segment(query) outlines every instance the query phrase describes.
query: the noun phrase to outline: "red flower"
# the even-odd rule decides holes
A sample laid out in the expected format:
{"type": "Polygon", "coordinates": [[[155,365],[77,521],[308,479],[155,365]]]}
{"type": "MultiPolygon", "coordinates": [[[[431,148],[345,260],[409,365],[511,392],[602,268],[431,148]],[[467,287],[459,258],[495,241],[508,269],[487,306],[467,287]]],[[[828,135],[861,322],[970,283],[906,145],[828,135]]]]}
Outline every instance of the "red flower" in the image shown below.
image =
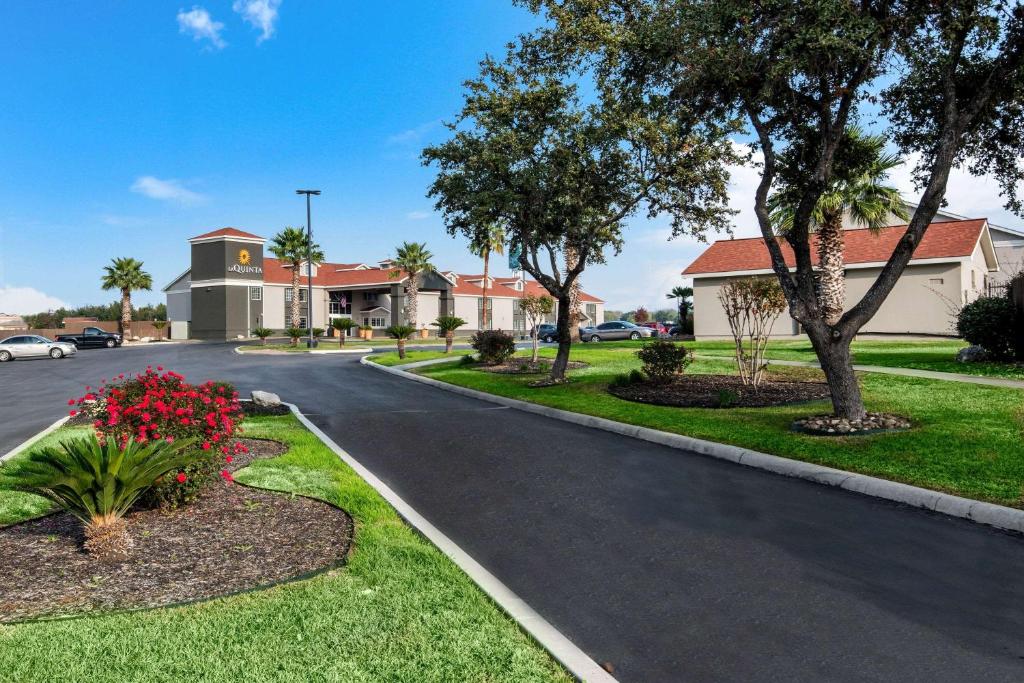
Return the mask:
{"type": "Polygon", "coordinates": [[[227,463],[229,463],[233,462],[233,456],[229,455],[227,455],[225,459],[227,463]]]}
{"type": "Polygon", "coordinates": [[[184,473],[180,473],[177,475],[177,479],[178,483],[185,483],[187,479],[186,475],[184,473]]]}
{"type": "Polygon", "coordinates": [[[229,471],[225,469],[221,471],[220,475],[224,480],[226,482],[233,482],[233,477],[229,471]]]}
{"type": "Polygon", "coordinates": [[[72,410],[68,412],[70,417],[74,417],[77,413],[77,411],[76,410],[72,410]]]}
{"type": "Polygon", "coordinates": [[[75,399],[69,399],[67,405],[71,406],[75,404],[75,399]]]}
{"type": "Polygon", "coordinates": [[[210,442],[206,441],[202,443],[202,449],[204,450],[208,450],[212,447],[211,446],[210,442]]]}

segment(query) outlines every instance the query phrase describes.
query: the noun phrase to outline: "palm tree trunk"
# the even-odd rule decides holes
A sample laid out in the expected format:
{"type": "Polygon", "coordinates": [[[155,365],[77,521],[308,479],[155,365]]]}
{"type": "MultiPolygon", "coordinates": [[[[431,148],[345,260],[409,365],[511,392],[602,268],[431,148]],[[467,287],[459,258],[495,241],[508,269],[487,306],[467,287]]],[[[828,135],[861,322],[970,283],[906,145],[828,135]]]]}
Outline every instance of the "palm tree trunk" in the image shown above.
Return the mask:
{"type": "Polygon", "coordinates": [[[292,267],[292,283],[291,320],[291,326],[298,329],[300,321],[300,264],[299,262],[293,262],[292,267]]]}
{"type": "Polygon", "coordinates": [[[406,339],[398,339],[397,342],[398,353],[401,360],[406,358],[406,339]]]}
{"type": "Polygon", "coordinates": [[[445,332],[445,353],[450,354],[453,345],[454,335],[454,330],[449,330],[445,332]]]}
{"type": "Polygon", "coordinates": [[[347,334],[347,330],[342,328],[338,328],[337,330],[339,334],[339,347],[344,347],[346,340],[345,338],[347,334]]]}
{"type": "Polygon", "coordinates": [[[829,215],[817,231],[820,277],[819,304],[822,311],[822,316],[829,325],[833,325],[841,318],[845,304],[844,251],[844,239],[840,215],[829,215]]]}
{"type": "Polygon", "coordinates": [[[122,338],[131,339],[131,293],[129,288],[122,289],[121,316],[122,338]]]}
{"type": "Polygon", "coordinates": [[[483,255],[484,272],[483,273],[483,280],[481,284],[482,295],[481,331],[488,329],[488,301],[487,296],[489,268],[489,250],[484,250],[483,255]]]}
{"type": "Polygon", "coordinates": [[[417,326],[417,314],[418,284],[416,274],[409,273],[409,282],[407,286],[407,298],[405,307],[406,319],[406,324],[416,328],[417,326]]]}
{"type": "MultiPolygon", "coordinates": [[[[570,299],[569,322],[571,330],[571,339],[575,342],[581,342],[580,325],[582,318],[580,307],[580,297],[581,285],[577,276],[570,288],[570,299]]],[[[567,274],[578,264],[579,258],[577,250],[573,247],[567,246],[565,250],[565,269],[567,274]]]]}

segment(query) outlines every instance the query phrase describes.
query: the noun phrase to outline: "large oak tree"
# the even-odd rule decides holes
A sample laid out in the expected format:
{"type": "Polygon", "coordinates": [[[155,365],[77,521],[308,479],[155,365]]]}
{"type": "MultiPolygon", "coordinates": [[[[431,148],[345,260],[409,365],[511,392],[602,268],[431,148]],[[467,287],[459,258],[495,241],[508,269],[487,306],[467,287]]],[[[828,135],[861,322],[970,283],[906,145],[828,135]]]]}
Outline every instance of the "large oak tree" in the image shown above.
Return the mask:
{"type": "Polygon", "coordinates": [[[666,0],[523,0],[523,4],[547,15],[548,25],[541,33],[547,56],[594,74],[603,90],[619,89],[629,104],[637,91],[698,113],[707,126],[742,121],[763,158],[753,209],[792,316],[807,332],[830,385],[836,415],[860,419],[866,411],[851,364],[850,341],[878,310],[902,274],[944,199],[951,168],[960,165],[997,176],[1009,207],[1020,212],[1019,185],[1024,178],[1020,161],[1024,154],[1024,73],[1024,10],[1019,2],[992,0],[666,0]],[[864,296],[832,323],[817,299],[810,237],[815,209],[831,184],[848,127],[858,124],[893,141],[900,153],[920,159],[914,173],[922,195],[901,240],[864,296]],[[768,201],[780,169],[780,155],[800,144],[800,163],[787,169],[787,186],[795,198],[792,225],[781,238],[773,229],[768,201]],[[794,249],[795,267],[786,265],[781,239],[794,249]]]}
{"type": "Polygon", "coordinates": [[[723,230],[728,224],[725,163],[735,155],[725,131],[718,125],[705,125],[682,110],[660,115],[653,106],[622,108],[622,99],[599,92],[585,102],[565,74],[555,71],[528,40],[512,51],[504,62],[485,59],[478,79],[467,82],[464,107],[450,127],[451,139],[423,151],[424,163],[435,165],[439,172],[429,191],[452,234],[462,234],[477,242],[488,225],[504,224],[510,247],[519,252],[519,265],[536,279],[557,301],[558,350],[549,379],[563,382],[571,345],[572,299],[575,283],[588,265],[603,262],[607,251],[619,252],[625,220],[645,208],[651,216],[669,212],[677,229],[723,230]]]}

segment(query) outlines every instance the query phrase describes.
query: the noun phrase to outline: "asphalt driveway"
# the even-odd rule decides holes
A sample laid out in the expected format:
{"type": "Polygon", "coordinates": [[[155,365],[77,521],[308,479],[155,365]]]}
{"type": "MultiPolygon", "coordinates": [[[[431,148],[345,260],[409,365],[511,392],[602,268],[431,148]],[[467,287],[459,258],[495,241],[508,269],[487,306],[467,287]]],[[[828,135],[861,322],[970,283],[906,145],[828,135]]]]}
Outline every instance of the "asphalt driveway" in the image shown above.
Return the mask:
{"type": "Polygon", "coordinates": [[[363,367],[349,356],[239,356],[226,345],[165,346],[83,352],[65,361],[21,361],[0,366],[0,453],[62,415],[68,398],[104,377],[158,363],[198,380],[217,378],[232,381],[243,391],[266,388],[299,405],[315,423],[596,660],[611,663],[622,681],[1024,681],[1024,539],[974,524],[498,406],[407,381],[363,367]]]}

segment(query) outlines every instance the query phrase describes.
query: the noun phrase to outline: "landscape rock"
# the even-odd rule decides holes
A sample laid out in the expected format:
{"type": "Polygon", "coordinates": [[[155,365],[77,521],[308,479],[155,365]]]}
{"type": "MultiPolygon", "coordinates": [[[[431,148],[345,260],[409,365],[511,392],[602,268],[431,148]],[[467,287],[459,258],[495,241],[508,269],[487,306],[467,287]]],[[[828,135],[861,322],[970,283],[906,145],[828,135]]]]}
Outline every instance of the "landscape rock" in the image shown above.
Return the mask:
{"type": "Polygon", "coordinates": [[[795,421],[792,425],[794,430],[809,434],[820,435],[860,435],[883,431],[905,430],[911,427],[911,421],[903,416],[881,413],[869,413],[861,420],[849,420],[831,415],[817,415],[795,421]]]}
{"type": "Polygon", "coordinates": [[[281,398],[275,393],[256,390],[251,393],[251,398],[254,404],[257,406],[265,408],[273,408],[281,405],[281,398]]]}
{"type": "Polygon", "coordinates": [[[988,361],[992,355],[987,350],[980,346],[976,345],[972,345],[962,349],[957,354],[956,361],[963,363],[969,363],[988,361]]]}

